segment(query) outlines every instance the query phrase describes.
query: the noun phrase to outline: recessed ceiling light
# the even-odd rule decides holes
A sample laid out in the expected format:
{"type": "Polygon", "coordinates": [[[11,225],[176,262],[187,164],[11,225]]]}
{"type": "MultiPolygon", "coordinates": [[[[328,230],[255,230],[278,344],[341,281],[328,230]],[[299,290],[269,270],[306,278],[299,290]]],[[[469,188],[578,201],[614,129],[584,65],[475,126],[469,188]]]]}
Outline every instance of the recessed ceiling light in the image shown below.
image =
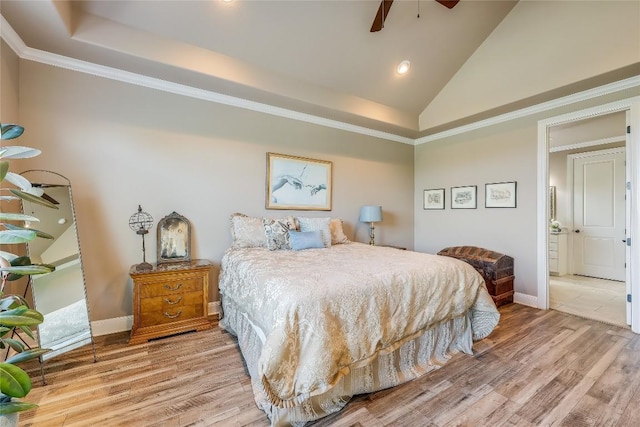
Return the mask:
{"type": "Polygon", "coordinates": [[[407,73],[409,71],[410,67],[410,61],[408,60],[404,60],[397,66],[397,70],[396,68],[398,74],[403,75],[407,73]]]}

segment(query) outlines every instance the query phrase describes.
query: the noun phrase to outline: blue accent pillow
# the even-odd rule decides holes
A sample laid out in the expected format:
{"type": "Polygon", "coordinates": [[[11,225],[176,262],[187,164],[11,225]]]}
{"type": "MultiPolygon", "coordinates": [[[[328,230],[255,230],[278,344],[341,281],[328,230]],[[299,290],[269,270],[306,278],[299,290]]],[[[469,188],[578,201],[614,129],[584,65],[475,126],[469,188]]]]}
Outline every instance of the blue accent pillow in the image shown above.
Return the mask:
{"type": "Polygon", "coordinates": [[[308,231],[301,232],[289,230],[289,240],[290,246],[292,250],[301,250],[315,248],[324,248],[324,244],[322,239],[322,235],[320,230],[308,231]]]}

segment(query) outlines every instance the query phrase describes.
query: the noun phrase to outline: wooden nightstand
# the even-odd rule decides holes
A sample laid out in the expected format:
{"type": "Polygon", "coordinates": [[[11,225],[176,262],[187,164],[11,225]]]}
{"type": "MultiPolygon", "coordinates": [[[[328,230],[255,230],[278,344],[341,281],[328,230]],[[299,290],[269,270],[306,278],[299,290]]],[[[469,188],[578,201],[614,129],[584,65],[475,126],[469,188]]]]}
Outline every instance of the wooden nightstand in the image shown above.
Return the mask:
{"type": "Polygon", "coordinates": [[[133,308],[133,324],[129,344],[137,344],[156,338],[189,331],[199,331],[213,328],[208,318],[208,289],[209,277],[212,266],[211,262],[207,260],[193,260],[189,262],[158,264],[150,270],[137,271],[135,265],[131,267],[130,275],[133,280],[134,291],[133,308]]]}

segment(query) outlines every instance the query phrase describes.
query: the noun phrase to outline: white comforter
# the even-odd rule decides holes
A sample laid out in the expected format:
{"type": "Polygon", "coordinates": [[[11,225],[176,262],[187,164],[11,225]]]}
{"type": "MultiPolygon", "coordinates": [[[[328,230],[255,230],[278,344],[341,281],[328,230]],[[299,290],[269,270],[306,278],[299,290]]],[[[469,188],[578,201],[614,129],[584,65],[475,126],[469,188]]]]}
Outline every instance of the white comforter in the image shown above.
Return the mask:
{"type": "MultiPolygon", "coordinates": [[[[278,407],[291,407],[304,400],[328,390],[353,368],[368,363],[375,355],[393,351],[405,342],[415,338],[439,322],[468,314],[473,330],[474,339],[484,338],[497,325],[499,314],[485,287],[482,277],[468,264],[452,258],[354,243],[323,249],[312,249],[301,251],[270,251],[264,248],[230,249],[223,256],[219,285],[221,296],[245,313],[264,340],[258,368],[260,380],[270,401],[278,407]]],[[[223,318],[221,324],[224,328],[233,329],[223,318]]]]}

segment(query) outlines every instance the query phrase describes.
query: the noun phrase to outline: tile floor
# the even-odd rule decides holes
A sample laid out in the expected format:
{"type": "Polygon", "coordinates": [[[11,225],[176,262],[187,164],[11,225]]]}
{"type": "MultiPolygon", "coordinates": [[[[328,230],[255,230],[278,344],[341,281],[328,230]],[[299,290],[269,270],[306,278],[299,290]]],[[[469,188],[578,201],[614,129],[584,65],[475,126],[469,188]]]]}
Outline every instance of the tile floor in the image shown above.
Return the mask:
{"type": "Polygon", "coordinates": [[[624,282],[620,282],[575,275],[566,275],[564,276],[550,276],[550,283],[549,296],[551,309],[577,315],[582,317],[601,321],[607,323],[626,327],[625,300],[626,291],[624,282]]]}

